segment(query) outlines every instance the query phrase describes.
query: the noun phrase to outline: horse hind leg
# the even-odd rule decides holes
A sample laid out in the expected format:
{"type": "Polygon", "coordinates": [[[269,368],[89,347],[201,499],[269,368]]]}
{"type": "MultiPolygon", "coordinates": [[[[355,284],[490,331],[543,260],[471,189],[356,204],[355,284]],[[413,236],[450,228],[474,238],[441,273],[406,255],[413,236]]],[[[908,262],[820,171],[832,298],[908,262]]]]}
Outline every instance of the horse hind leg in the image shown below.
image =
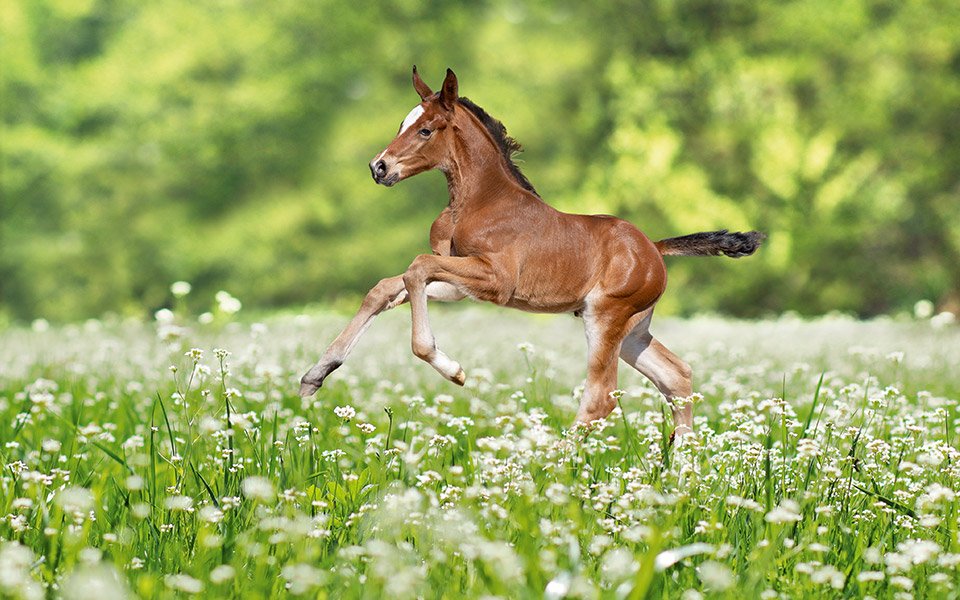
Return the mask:
{"type": "Polygon", "coordinates": [[[649,333],[649,327],[652,310],[642,314],[637,323],[623,341],[620,352],[621,358],[654,383],[670,405],[674,421],[674,429],[672,438],[693,432],[693,404],[686,400],[692,395],[691,369],[688,364],[671,352],[649,333]]]}
{"type": "Polygon", "coordinates": [[[616,388],[618,371],[617,354],[619,350],[624,331],[625,320],[594,313],[588,310],[584,315],[585,329],[588,347],[588,363],[587,382],[576,418],[578,422],[586,424],[608,416],[616,406],[616,401],[611,394],[616,388]]]}

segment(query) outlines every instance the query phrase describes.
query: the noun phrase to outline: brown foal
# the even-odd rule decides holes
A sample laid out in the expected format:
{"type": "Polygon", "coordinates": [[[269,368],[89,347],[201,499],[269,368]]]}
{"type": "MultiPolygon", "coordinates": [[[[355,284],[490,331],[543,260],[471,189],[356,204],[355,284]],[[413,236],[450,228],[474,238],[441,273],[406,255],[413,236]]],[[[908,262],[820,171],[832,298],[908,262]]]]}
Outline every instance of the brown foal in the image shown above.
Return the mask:
{"type": "Polygon", "coordinates": [[[441,90],[434,94],[413,68],[413,85],[422,100],[405,118],[395,139],[369,165],[375,182],[388,186],[436,167],[447,177],[450,201],[430,228],[430,243],[434,254],[417,256],[404,274],[381,280],[366,296],[358,313],[301,380],[301,396],[314,394],[328,374],[341,365],[376,315],[406,302],[411,303],[413,352],[452,382],[463,385],[466,376],[460,365],[437,348],[428,318],[427,300],[456,301],[467,297],[532,312],[573,313],[584,319],[588,349],[587,383],[576,418],[584,424],[607,416],[617,404],[611,394],[617,386],[618,356],[651,380],[671,404],[676,434],[692,432],[691,368],[648,333],[653,310],[667,283],[663,255],[724,255],[736,257],[752,254],[765,236],[759,233],[707,232],[653,242],[630,223],[612,216],[564,214],[545,203],[510,158],[519,147],[507,134],[503,126],[466,98],[459,97],[457,78],[449,68],[441,90]]]}

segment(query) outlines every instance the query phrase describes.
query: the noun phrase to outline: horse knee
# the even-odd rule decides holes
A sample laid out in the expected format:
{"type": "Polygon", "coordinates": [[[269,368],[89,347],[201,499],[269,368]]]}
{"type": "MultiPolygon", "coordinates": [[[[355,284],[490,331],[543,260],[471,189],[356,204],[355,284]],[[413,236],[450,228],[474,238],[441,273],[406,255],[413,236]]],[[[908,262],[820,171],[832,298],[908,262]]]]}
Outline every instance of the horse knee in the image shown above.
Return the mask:
{"type": "Polygon", "coordinates": [[[374,311],[378,311],[390,300],[395,284],[394,278],[383,278],[374,287],[370,289],[364,298],[361,305],[363,309],[374,311]]]}
{"type": "Polygon", "coordinates": [[[408,289],[411,283],[415,284],[423,282],[425,275],[426,275],[427,263],[433,257],[428,255],[418,255],[411,263],[403,274],[403,280],[408,289]]]}

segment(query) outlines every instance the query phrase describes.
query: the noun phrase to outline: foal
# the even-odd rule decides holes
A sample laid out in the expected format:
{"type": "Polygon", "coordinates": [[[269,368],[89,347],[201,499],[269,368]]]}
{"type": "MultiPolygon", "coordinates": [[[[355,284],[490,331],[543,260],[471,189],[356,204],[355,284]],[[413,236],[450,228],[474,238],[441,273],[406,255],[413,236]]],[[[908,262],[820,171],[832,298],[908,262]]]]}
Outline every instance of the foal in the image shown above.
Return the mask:
{"type": "Polygon", "coordinates": [[[434,93],[413,68],[413,85],[422,100],[405,118],[393,142],[369,163],[374,181],[387,186],[436,167],[447,177],[450,201],[430,228],[430,243],[434,254],[417,256],[404,274],[381,280],[366,296],[358,313],[301,380],[301,397],[315,393],[327,375],[340,366],[377,314],[409,301],[412,309],[412,351],[452,382],[463,385],[466,377],[460,364],[437,348],[428,318],[427,300],[456,301],[467,297],[532,312],[572,313],[584,319],[588,349],[587,383],[576,418],[585,424],[608,415],[617,404],[611,393],[617,386],[618,356],[654,383],[671,405],[676,435],[692,432],[692,405],[684,400],[692,394],[690,367],[651,336],[649,327],[654,307],[667,285],[663,255],[724,255],[738,257],[752,254],[765,236],[760,233],[707,232],[652,242],[632,224],[612,216],[564,214],[545,203],[510,158],[520,145],[506,135],[505,127],[466,98],[459,97],[457,77],[448,69],[440,92],[434,93]]]}

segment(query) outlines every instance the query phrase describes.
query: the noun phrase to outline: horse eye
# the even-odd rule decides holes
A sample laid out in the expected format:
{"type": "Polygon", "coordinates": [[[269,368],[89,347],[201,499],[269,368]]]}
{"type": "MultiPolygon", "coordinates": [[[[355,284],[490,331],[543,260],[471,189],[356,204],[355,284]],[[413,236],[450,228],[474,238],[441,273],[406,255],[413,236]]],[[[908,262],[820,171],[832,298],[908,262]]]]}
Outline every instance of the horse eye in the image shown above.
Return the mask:
{"type": "Polygon", "coordinates": [[[420,135],[424,137],[428,137],[432,134],[431,130],[427,129],[428,128],[424,128],[418,131],[419,135],[420,135]]]}

